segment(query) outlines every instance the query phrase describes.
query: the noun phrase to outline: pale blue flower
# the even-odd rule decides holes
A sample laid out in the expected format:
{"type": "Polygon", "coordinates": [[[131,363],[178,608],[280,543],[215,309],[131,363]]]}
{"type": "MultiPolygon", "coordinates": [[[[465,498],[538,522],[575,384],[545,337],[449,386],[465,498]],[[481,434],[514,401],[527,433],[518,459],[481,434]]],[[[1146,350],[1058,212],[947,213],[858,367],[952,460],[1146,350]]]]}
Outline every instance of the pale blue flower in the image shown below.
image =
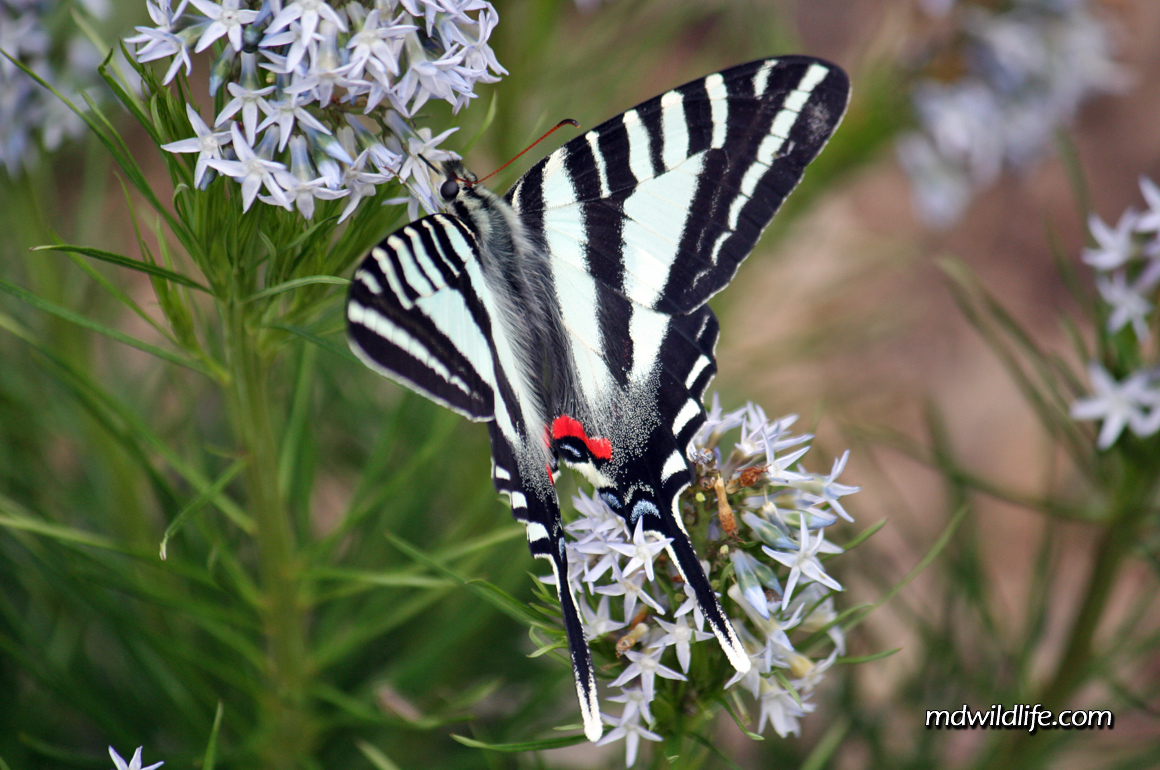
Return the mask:
{"type": "Polygon", "coordinates": [[[1134,239],[1134,235],[1137,225],[1137,214],[1130,209],[1123,213],[1114,228],[1107,225],[1095,213],[1089,216],[1089,229],[1098,246],[1085,249],[1082,260],[1097,270],[1109,271],[1123,266],[1136,255],[1137,249],[1134,239]]]}
{"type": "Polygon", "coordinates": [[[138,747],[135,752],[131,760],[127,763],[116,751],[112,746],[109,746],[109,752],[110,756],[114,762],[115,770],[154,770],[164,764],[164,762],[158,762],[147,767],[143,767],[142,752],[143,747],[138,747]]]}
{"type": "Polygon", "coordinates": [[[248,210],[259,190],[264,186],[276,204],[285,207],[288,202],[282,189],[277,183],[273,175],[274,171],[285,171],[285,165],[258,156],[239,129],[237,123],[231,123],[231,133],[234,151],[237,156],[237,160],[209,159],[208,164],[220,173],[233,178],[242,184],[243,209],[248,210]]]}
{"type": "Polygon", "coordinates": [[[227,132],[213,133],[191,104],[186,104],[187,116],[195,133],[195,137],[164,144],[160,148],[172,153],[186,153],[195,152],[199,153],[195,167],[194,186],[200,188],[204,176],[209,167],[209,161],[222,158],[221,146],[232,141],[231,134],[227,132]]]}
{"type": "Polygon", "coordinates": [[[212,22],[205,29],[195,47],[195,52],[201,52],[222,36],[226,36],[235,51],[239,53],[242,49],[242,26],[251,22],[259,15],[257,11],[239,9],[239,0],[223,0],[220,4],[205,0],[188,0],[212,22]]]}

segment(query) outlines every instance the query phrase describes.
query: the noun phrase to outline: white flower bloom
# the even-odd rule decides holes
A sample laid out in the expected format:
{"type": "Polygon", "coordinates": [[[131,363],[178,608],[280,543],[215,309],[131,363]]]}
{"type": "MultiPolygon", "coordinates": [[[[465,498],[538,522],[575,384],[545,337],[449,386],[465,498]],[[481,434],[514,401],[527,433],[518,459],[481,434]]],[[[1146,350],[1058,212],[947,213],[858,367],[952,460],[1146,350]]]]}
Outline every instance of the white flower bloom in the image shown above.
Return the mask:
{"type": "Polygon", "coordinates": [[[339,221],[343,221],[352,214],[362,198],[372,196],[376,190],[376,185],[389,181],[389,176],[363,170],[369,155],[369,150],[365,150],[343,171],[342,184],[350,194],[350,200],[340,216],[339,221]]]}
{"type": "Polygon", "coordinates": [[[623,689],[619,695],[611,696],[607,700],[614,702],[624,703],[625,707],[617,724],[618,725],[643,719],[646,723],[652,723],[653,719],[650,710],[651,699],[645,697],[644,691],[638,687],[629,689],[623,689]]]}
{"type": "Polygon", "coordinates": [[[1137,219],[1136,213],[1129,208],[1122,216],[1114,228],[1108,227],[1095,213],[1089,216],[1089,228],[1099,247],[1085,249],[1082,260],[1097,270],[1108,271],[1122,267],[1135,255],[1136,249],[1133,238],[1137,219]]]}
{"type": "Polygon", "coordinates": [[[209,160],[222,159],[221,146],[232,141],[230,132],[213,133],[193,107],[187,103],[186,107],[187,115],[197,136],[162,145],[162,149],[172,153],[182,153],[199,152],[196,163],[194,183],[196,187],[200,187],[205,172],[209,166],[209,160]]]}
{"type": "MultiPolygon", "coordinates": [[[[948,225],[964,211],[974,188],[991,184],[1005,168],[1027,165],[1049,149],[1054,131],[1071,120],[1083,103],[1094,95],[1121,90],[1130,80],[1112,57],[1112,34],[1107,24],[1087,10],[1087,0],[1051,2],[1027,1],[1002,4],[975,2],[949,18],[953,29],[944,39],[956,41],[948,54],[957,58],[962,74],[950,82],[942,78],[920,80],[912,95],[920,132],[904,135],[897,146],[900,159],[913,183],[914,199],[920,214],[932,226],[948,225]]],[[[951,0],[926,0],[927,7],[944,12],[951,0]]],[[[942,62],[945,56],[938,54],[926,58],[942,62]]]]}
{"type": "Polygon", "coordinates": [[[654,619],[667,633],[656,642],[657,647],[674,646],[676,650],[678,661],[683,672],[688,673],[691,657],[690,643],[714,638],[712,633],[694,629],[690,627],[686,616],[678,616],[675,622],[670,623],[661,618],[654,619]]]}
{"type": "Polygon", "coordinates": [[[1160,402],[1160,391],[1156,388],[1150,372],[1135,372],[1120,384],[1097,362],[1089,364],[1088,371],[1094,395],[1079,400],[1072,404],[1071,415],[1074,420],[1103,420],[1097,442],[1098,449],[1106,449],[1113,445],[1125,427],[1139,428],[1143,432],[1137,435],[1147,435],[1152,422],[1146,409],[1156,407],[1160,402]]]}
{"type": "Polygon", "coordinates": [[[859,491],[860,487],[839,484],[835,481],[844,469],[849,457],[849,449],[843,455],[834,462],[831,472],[828,476],[817,480],[821,488],[815,492],[810,484],[803,489],[805,497],[814,505],[827,505],[839,515],[851,523],[854,519],[848,514],[840,503],[839,498],[859,491]]]}
{"type": "Polygon", "coordinates": [[[834,590],[843,591],[842,586],[827,574],[817,557],[818,553],[824,553],[831,544],[825,543],[825,532],[820,529],[815,540],[811,540],[804,516],[800,522],[799,538],[800,546],[798,551],[789,553],[774,550],[763,544],[762,550],[777,561],[791,569],[786,585],[782,603],[783,610],[787,608],[794,588],[800,579],[818,582],[834,590]]]}
{"type": "Polygon", "coordinates": [[[655,680],[657,676],[675,680],[687,680],[686,676],[665,666],[660,663],[660,658],[663,653],[663,648],[642,652],[638,652],[630,650],[624,654],[632,662],[610,686],[620,687],[638,677],[641,681],[641,687],[647,700],[652,701],[655,691],[655,680]]]}
{"type": "Polygon", "coordinates": [[[257,156],[240,131],[237,123],[231,123],[231,132],[234,150],[238,160],[211,159],[207,163],[219,172],[240,182],[242,186],[243,202],[243,209],[248,210],[261,187],[265,187],[276,204],[286,207],[288,202],[283,191],[274,178],[273,172],[286,170],[284,164],[268,160],[257,156]]]}
{"type": "Polygon", "coordinates": [[[791,734],[800,735],[799,719],[814,710],[815,706],[804,702],[799,705],[793,694],[783,688],[774,681],[764,679],[759,698],[761,708],[756,731],[761,732],[768,721],[777,733],[784,738],[791,734]]]}
{"type": "Polygon", "coordinates": [[[1148,206],[1147,210],[1138,216],[1135,223],[1135,227],[1138,232],[1149,233],[1160,233],[1160,188],[1149,178],[1141,176],[1139,182],[1142,194],[1148,206]]]}
{"type": "Polygon", "coordinates": [[[280,99],[262,101],[258,105],[267,112],[267,117],[256,127],[256,131],[262,131],[271,125],[277,125],[279,140],[279,150],[284,149],[292,135],[297,122],[323,134],[331,134],[330,130],[318,120],[304,107],[309,101],[301,94],[288,93],[283,91],[280,99]]]}
{"type": "Polygon", "coordinates": [[[626,767],[632,767],[635,763],[641,738],[651,741],[661,741],[663,737],[642,727],[638,719],[633,721],[623,722],[601,738],[596,745],[605,745],[622,739],[626,740],[626,767]]]}
{"type": "Polygon", "coordinates": [[[115,765],[115,770],[154,770],[164,764],[164,762],[158,762],[147,767],[143,767],[142,752],[143,747],[138,747],[135,752],[130,762],[127,763],[116,751],[112,746],[109,746],[109,753],[115,765]]]}
{"type": "Polygon", "coordinates": [[[628,622],[616,621],[612,620],[610,612],[610,597],[606,595],[601,597],[596,610],[592,611],[587,602],[583,601],[579,602],[581,611],[584,617],[585,634],[586,639],[590,641],[625,627],[628,622]]]}
{"type": "Polygon", "coordinates": [[[195,52],[201,52],[221,36],[226,36],[235,52],[242,51],[242,26],[251,22],[258,16],[258,11],[238,9],[239,0],[224,0],[219,4],[206,0],[188,0],[211,21],[202,34],[195,48],[195,52]]]}
{"type": "MultiPolygon", "coordinates": [[[[240,111],[247,141],[252,145],[255,143],[258,126],[258,110],[270,116],[274,111],[267,103],[264,97],[274,91],[274,86],[269,86],[251,91],[240,84],[231,82],[227,84],[227,90],[233,97],[223,108],[222,112],[215,118],[215,126],[221,126],[240,111]]],[[[252,56],[250,53],[242,56],[252,56]]]]}
{"type": "MultiPolygon", "coordinates": [[[[404,184],[410,197],[385,203],[406,202],[412,219],[422,210],[430,214],[443,206],[436,189],[422,158],[434,163],[457,156],[437,146],[455,129],[438,132],[416,125],[412,115],[429,99],[445,100],[456,110],[473,97],[474,84],[495,81],[505,72],[486,43],[497,25],[498,13],[484,0],[446,0],[334,4],[323,0],[267,0],[258,11],[249,9],[257,0],[184,0],[172,11],[173,0],[147,0],[154,27],[140,27],[128,41],[138,62],[172,59],[163,82],[170,83],[184,64],[187,75],[192,71],[191,48],[198,53],[225,37],[229,42],[210,72],[211,96],[224,84],[230,98],[216,121],[241,120],[249,148],[263,145],[265,133],[276,132],[278,149],[262,159],[287,165],[285,154],[293,136],[307,137],[322,184],[297,176],[295,199],[300,210],[310,207],[314,198],[326,195],[308,190],[342,188],[351,199],[342,216],[350,217],[359,202],[384,184],[404,184]],[[375,137],[360,123],[357,149],[340,158],[318,137],[333,134],[361,113],[369,117],[365,125],[388,128],[375,137]],[[352,166],[363,150],[369,150],[369,157],[352,166]],[[368,159],[379,174],[365,170],[368,159]]],[[[260,199],[273,205],[295,205],[295,201],[271,191],[260,199]]],[[[23,139],[19,138],[0,160],[25,152],[23,139]]],[[[247,206],[255,197],[242,195],[247,206]]]]}
{"type": "Polygon", "coordinates": [[[1130,284],[1123,270],[1118,270],[1108,275],[1097,275],[1095,280],[1097,289],[1104,301],[1112,307],[1107,322],[1108,331],[1114,334],[1130,323],[1138,340],[1143,341],[1149,337],[1147,318],[1155,306],[1142,295],[1151,288],[1138,283],[1130,284]]]}
{"type": "Polygon", "coordinates": [[[664,538],[652,532],[646,532],[643,528],[643,521],[638,519],[636,527],[631,544],[609,543],[607,547],[631,558],[623,567],[623,575],[631,575],[637,570],[643,568],[649,581],[655,580],[653,562],[657,555],[664,551],[670,542],[671,538],[664,538]]]}
{"type": "Polygon", "coordinates": [[[662,607],[644,588],[645,574],[638,572],[635,576],[622,576],[613,585],[600,586],[595,589],[597,593],[610,596],[624,596],[624,617],[626,624],[632,620],[638,599],[639,600],[659,613],[664,611],[662,607]]]}

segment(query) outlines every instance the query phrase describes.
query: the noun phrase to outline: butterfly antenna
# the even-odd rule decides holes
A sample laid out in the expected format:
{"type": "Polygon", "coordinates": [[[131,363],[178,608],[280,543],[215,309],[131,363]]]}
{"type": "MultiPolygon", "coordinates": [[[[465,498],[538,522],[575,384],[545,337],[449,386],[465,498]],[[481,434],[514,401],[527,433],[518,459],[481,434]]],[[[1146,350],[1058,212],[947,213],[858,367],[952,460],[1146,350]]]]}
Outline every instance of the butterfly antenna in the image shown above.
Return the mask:
{"type": "Polygon", "coordinates": [[[506,168],[512,163],[564,125],[570,125],[574,127],[579,127],[578,121],[571,119],[564,119],[549,130],[519,153],[513,157],[507,162],[486,176],[478,180],[477,183],[481,183],[494,176],[506,168]]]}

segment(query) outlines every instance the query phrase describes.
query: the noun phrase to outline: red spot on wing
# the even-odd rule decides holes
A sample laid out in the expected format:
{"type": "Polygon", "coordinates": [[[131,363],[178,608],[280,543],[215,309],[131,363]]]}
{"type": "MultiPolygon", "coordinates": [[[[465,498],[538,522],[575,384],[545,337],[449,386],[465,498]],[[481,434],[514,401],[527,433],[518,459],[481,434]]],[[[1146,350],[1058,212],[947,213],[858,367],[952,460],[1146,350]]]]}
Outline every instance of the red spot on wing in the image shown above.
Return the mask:
{"type": "Polygon", "coordinates": [[[554,486],[554,478],[552,469],[550,463],[545,463],[545,465],[550,483],[554,486]]]}
{"type": "Polygon", "coordinates": [[[589,438],[581,423],[570,416],[562,415],[554,420],[552,427],[552,437],[556,440],[567,437],[576,438],[582,441],[593,456],[607,461],[611,459],[611,441],[606,438],[589,438]]]}

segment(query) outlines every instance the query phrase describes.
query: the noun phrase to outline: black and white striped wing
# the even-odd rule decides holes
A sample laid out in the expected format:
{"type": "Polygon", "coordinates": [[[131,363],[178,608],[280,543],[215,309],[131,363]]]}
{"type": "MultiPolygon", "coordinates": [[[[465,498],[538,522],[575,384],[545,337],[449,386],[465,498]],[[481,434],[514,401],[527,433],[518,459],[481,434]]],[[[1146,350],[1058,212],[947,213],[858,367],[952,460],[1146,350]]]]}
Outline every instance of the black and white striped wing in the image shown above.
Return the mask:
{"type": "Polygon", "coordinates": [[[506,195],[530,231],[543,239],[555,258],[580,270],[627,299],[667,314],[690,312],[727,285],[809,163],[824,146],[845,112],[850,84],[842,69],[810,57],[792,56],[747,63],[689,83],[647,101],[564,145],[528,171],[506,195]]]}
{"type": "Polygon", "coordinates": [[[438,214],[411,223],[392,234],[372,250],[354,274],[347,304],[348,337],[352,350],[373,370],[477,422],[494,419],[495,372],[489,312],[479,293],[486,286],[479,274],[474,235],[457,217],[438,214]]]}

